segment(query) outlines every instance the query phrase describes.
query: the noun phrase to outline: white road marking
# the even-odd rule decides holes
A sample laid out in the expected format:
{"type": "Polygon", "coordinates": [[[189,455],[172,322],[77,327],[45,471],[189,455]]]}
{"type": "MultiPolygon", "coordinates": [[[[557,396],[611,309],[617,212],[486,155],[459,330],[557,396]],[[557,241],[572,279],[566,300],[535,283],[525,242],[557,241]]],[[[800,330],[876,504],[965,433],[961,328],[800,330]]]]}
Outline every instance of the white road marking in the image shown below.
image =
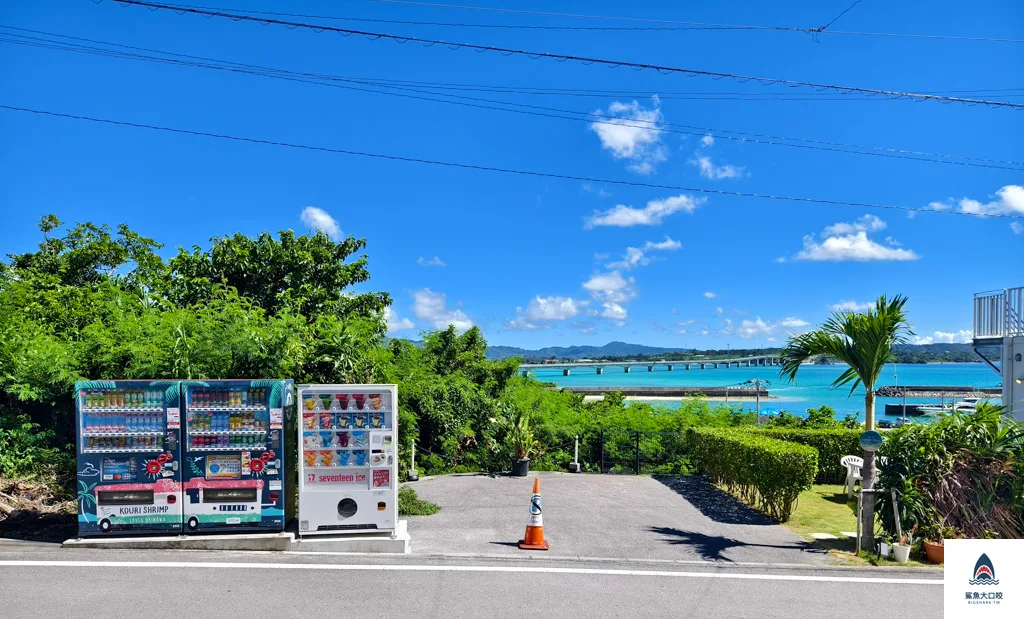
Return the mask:
{"type": "Polygon", "coordinates": [[[269,569],[335,571],[398,571],[421,572],[493,572],[656,577],[787,581],[882,584],[928,585],[943,586],[943,580],[929,579],[799,575],[642,570],[574,568],[526,566],[434,565],[369,564],[251,563],[245,562],[159,562],[137,561],[28,561],[0,561],[0,567],[67,567],[112,568],[253,569],[269,569]]]}

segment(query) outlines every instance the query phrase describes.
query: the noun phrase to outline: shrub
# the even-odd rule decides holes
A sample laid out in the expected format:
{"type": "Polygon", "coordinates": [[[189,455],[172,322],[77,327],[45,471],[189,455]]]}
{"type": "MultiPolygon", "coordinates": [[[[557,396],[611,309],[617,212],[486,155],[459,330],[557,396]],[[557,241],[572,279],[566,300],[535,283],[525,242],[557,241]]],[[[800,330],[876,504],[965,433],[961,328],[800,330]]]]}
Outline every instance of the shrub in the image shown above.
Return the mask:
{"type": "Polygon", "coordinates": [[[398,510],[400,516],[422,516],[433,515],[439,511],[439,506],[435,504],[419,498],[415,490],[409,487],[401,487],[398,493],[398,510]]]}
{"type": "Polygon", "coordinates": [[[723,486],[730,492],[738,495],[748,504],[760,509],[773,518],[783,522],[788,520],[800,492],[810,488],[817,470],[818,454],[814,448],[773,438],[748,431],[735,429],[690,428],[687,434],[690,450],[699,471],[709,476],[713,482],[723,486]]]}
{"type": "Polygon", "coordinates": [[[0,424],[0,477],[17,478],[39,476],[48,477],[65,486],[74,479],[75,472],[75,460],[73,452],[50,446],[54,443],[54,432],[50,430],[41,430],[39,425],[22,420],[14,423],[0,424]]]}
{"type": "Polygon", "coordinates": [[[861,431],[842,428],[814,429],[798,428],[771,428],[755,431],[758,433],[776,439],[807,445],[816,449],[818,453],[818,469],[815,479],[815,483],[843,483],[847,469],[840,464],[841,457],[848,455],[860,455],[862,451],[859,441],[861,431]]]}
{"type": "Polygon", "coordinates": [[[903,531],[920,531],[932,536],[951,528],[954,536],[972,538],[1024,538],[1024,425],[1005,415],[1000,407],[984,403],[975,413],[953,412],[928,425],[914,424],[888,431],[878,454],[887,460],[879,472],[878,488],[882,490],[875,508],[887,534],[895,534],[895,521],[892,508],[892,490],[896,491],[897,505],[903,531]]]}

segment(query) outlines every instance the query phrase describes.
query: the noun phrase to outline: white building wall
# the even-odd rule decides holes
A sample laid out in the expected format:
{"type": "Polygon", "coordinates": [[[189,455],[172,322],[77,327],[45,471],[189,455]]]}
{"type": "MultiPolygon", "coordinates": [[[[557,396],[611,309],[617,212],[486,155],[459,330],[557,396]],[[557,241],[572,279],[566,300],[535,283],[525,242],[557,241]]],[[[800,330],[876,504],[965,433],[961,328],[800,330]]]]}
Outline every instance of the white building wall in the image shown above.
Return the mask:
{"type": "Polygon", "coordinates": [[[1024,336],[1003,338],[1001,366],[1003,387],[1002,402],[1012,414],[1015,419],[1024,421],[1024,336]]]}

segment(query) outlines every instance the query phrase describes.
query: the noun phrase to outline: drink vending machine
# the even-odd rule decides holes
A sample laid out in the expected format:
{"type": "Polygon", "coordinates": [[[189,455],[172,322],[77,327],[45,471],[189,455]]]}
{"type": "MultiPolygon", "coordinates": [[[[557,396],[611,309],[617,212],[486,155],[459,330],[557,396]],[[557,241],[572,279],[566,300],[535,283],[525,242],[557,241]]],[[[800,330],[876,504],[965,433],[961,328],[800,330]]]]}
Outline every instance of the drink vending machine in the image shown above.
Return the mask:
{"type": "Polygon", "coordinates": [[[300,536],[316,534],[334,534],[366,530],[395,530],[398,516],[397,493],[398,460],[397,411],[397,387],[393,385],[298,385],[299,424],[298,433],[299,455],[299,484],[298,515],[300,536]]]}
{"type": "Polygon", "coordinates": [[[182,515],[185,532],[242,531],[282,531],[285,524],[285,481],[284,408],[292,401],[293,383],[289,380],[209,380],[183,382],[184,427],[182,434],[182,515]]]}
{"type": "Polygon", "coordinates": [[[179,439],[180,382],[175,381],[118,380],[114,381],[80,381],[75,384],[77,440],[77,494],[79,535],[88,536],[110,533],[133,534],[167,534],[181,531],[181,455],[179,439]]]}

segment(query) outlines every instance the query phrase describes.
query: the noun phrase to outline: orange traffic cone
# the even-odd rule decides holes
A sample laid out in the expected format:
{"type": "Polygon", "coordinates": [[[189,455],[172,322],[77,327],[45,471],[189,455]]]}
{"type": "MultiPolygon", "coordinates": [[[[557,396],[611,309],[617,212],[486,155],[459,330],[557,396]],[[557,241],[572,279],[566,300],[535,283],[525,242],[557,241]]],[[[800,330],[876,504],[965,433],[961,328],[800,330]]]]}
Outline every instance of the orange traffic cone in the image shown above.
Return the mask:
{"type": "Polygon", "coordinates": [[[524,538],[518,542],[519,549],[540,550],[549,550],[549,545],[544,538],[540,488],[540,479],[535,477],[530,507],[530,514],[524,538]]]}

